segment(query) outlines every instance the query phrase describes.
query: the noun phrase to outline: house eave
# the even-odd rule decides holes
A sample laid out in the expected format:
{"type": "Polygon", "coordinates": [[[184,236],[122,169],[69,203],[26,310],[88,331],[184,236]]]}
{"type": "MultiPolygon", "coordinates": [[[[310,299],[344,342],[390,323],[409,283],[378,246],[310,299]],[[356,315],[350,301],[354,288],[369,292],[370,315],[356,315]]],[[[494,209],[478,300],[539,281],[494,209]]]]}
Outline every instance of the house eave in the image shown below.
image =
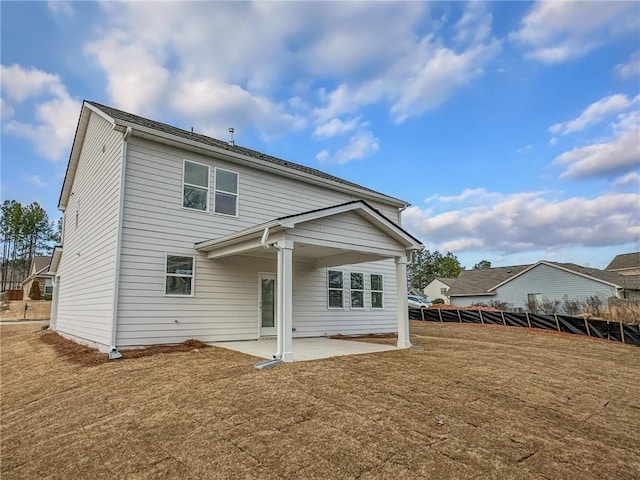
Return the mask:
{"type": "Polygon", "coordinates": [[[359,188],[316,176],[302,171],[292,169],[245,155],[239,152],[235,152],[181,137],[170,133],[160,131],[131,122],[118,119],[114,121],[114,128],[120,126],[124,128],[131,127],[133,136],[154,141],[200,153],[213,154],[229,162],[247,164],[254,168],[264,171],[275,172],[279,175],[305,182],[326,187],[353,195],[359,198],[368,198],[399,209],[404,209],[410,206],[408,202],[363,188],[359,188]]]}

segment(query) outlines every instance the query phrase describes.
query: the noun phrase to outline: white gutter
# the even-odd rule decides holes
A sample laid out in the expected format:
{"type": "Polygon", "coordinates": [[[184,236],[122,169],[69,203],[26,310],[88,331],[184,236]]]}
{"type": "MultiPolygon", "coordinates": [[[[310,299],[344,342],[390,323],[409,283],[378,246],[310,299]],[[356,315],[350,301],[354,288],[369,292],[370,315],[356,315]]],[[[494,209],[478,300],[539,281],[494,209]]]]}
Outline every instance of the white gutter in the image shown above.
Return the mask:
{"type": "Polygon", "coordinates": [[[118,131],[123,133],[122,153],[121,164],[121,175],[119,189],[119,205],[117,233],[116,256],[113,302],[112,323],[111,342],[109,355],[109,359],[117,359],[122,357],[121,353],[117,350],[116,342],[117,338],[117,322],[119,291],[119,282],[120,276],[122,236],[124,209],[125,180],[126,174],[126,162],[128,141],[133,129],[129,126],[122,132],[122,128],[114,124],[113,130],[118,131]]]}
{"type": "Polygon", "coordinates": [[[269,248],[269,246],[267,243],[267,242],[269,235],[269,227],[265,228],[263,234],[261,238],[261,245],[265,248],[269,248]]]}

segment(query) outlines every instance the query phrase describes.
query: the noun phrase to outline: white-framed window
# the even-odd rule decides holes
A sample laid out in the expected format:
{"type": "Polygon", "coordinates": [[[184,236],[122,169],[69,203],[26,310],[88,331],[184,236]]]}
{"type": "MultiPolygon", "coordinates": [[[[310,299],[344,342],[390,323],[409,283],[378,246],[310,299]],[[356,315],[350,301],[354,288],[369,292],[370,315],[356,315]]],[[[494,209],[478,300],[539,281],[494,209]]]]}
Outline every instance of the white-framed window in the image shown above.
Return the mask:
{"type": "Polygon", "coordinates": [[[371,274],[370,277],[371,303],[371,309],[380,309],[384,308],[384,291],[383,276],[379,274],[371,274]]]}
{"type": "Polygon", "coordinates": [[[440,289],[440,294],[442,295],[446,295],[448,288],[446,287],[440,289]]]}
{"type": "Polygon", "coordinates": [[[328,270],[327,273],[328,301],[328,308],[343,308],[344,305],[343,300],[343,272],[335,270],[328,270]]]}
{"type": "Polygon", "coordinates": [[[364,309],[364,273],[350,272],[350,303],[352,309],[364,309]]]}
{"type": "Polygon", "coordinates": [[[183,191],[182,206],[185,208],[207,212],[209,200],[209,179],[210,171],[209,166],[191,161],[184,160],[183,165],[183,191]]]}
{"type": "Polygon", "coordinates": [[[543,300],[542,298],[542,294],[540,293],[530,293],[528,294],[527,295],[527,306],[529,310],[530,311],[535,312],[540,309],[543,300]]]}
{"type": "Polygon", "coordinates": [[[194,282],[195,258],[192,256],[166,255],[165,270],[165,294],[173,296],[193,296],[194,282]]]}
{"type": "Polygon", "coordinates": [[[238,189],[239,177],[237,173],[216,167],[215,172],[215,188],[214,213],[232,216],[238,216],[238,189]]]}
{"type": "Polygon", "coordinates": [[[45,279],[44,292],[45,295],[51,295],[53,292],[53,283],[51,279],[45,279]]]}

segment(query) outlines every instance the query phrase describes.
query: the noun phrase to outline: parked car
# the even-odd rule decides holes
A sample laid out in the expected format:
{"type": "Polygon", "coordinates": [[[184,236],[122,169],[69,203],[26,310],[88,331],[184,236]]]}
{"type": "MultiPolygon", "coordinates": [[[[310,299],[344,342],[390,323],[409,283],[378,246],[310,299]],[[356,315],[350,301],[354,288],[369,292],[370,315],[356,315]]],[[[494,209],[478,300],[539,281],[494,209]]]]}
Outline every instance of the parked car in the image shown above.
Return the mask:
{"type": "Polygon", "coordinates": [[[415,295],[408,295],[407,299],[409,308],[417,309],[431,307],[432,303],[428,298],[422,297],[415,295]]]}

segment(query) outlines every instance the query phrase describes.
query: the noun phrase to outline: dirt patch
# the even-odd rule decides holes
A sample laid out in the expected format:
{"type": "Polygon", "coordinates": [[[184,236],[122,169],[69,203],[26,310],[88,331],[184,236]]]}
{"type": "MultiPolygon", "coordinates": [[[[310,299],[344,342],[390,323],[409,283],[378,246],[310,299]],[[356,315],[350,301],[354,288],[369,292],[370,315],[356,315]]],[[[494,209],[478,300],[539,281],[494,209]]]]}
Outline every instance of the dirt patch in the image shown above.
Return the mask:
{"type": "MultiPolygon", "coordinates": [[[[41,341],[54,347],[56,353],[68,361],[77,365],[92,366],[103,364],[109,361],[108,355],[97,350],[77,343],[71,340],[65,338],[54,332],[49,331],[41,334],[40,337],[41,341]]],[[[122,359],[128,359],[141,358],[161,354],[184,352],[188,352],[210,347],[202,341],[192,339],[177,345],[170,346],[166,345],[149,347],[140,349],[128,350],[122,351],[122,359]]]]}
{"type": "Polygon", "coordinates": [[[48,320],[50,317],[51,305],[51,301],[40,300],[36,301],[32,300],[24,300],[20,301],[11,301],[3,303],[4,307],[0,312],[0,321],[17,321],[25,319],[28,320],[48,320]],[[26,319],[24,308],[25,304],[27,304],[28,308],[26,312],[26,319]]]}
{"type": "MultiPolygon", "coordinates": [[[[636,453],[640,440],[640,356],[636,347],[515,329],[482,328],[470,325],[411,322],[411,341],[420,348],[281,365],[269,370],[255,370],[255,358],[217,347],[105,363],[91,368],[69,362],[42,340],[34,325],[0,326],[1,436],[0,478],[13,480],[38,478],[145,479],[161,478],[330,479],[531,479],[640,479],[640,459],[636,453]]],[[[394,342],[391,337],[365,341],[394,342]]]]}

